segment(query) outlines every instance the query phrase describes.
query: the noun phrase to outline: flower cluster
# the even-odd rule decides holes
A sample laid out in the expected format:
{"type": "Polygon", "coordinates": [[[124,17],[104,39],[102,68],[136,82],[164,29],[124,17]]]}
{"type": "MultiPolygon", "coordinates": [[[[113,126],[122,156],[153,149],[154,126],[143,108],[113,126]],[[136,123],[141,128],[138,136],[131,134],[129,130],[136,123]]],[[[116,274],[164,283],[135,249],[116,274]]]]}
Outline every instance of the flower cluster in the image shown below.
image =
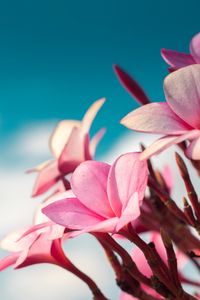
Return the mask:
{"type": "Polygon", "coordinates": [[[104,300],[108,299],[99,288],[94,280],[80,270],[68,257],[63,248],[63,243],[68,239],[73,239],[82,234],[89,233],[97,240],[104,251],[116,277],[116,282],[121,291],[119,300],[130,300],[134,299],[151,300],[161,299],[182,300],[200,299],[198,292],[200,285],[199,280],[192,280],[183,271],[184,266],[190,262],[200,271],[200,204],[185,163],[186,159],[190,161],[193,168],[200,174],[200,33],[192,39],[190,46],[190,55],[162,48],[161,53],[165,61],[170,65],[169,72],[164,81],[165,102],[152,102],[137,82],[127,73],[116,64],[114,69],[121,83],[142,106],[131,112],[121,120],[121,124],[135,131],[164,135],[147,148],[141,145],[141,152],[132,152],[123,154],[110,165],[95,160],[95,150],[106,129],[101,129],[92,139],[88,133],[95,117],[106,99],[101,99],[93,103],[81,121],[73,120],[64,120],[57,125],[50,139],[50,148],[54,158],[28,171],[38,173],[32,195],[34,197],[45,194],[50,189],[50,195],[38,207],[34,217],[34,222],[28,227],[17,230],[4,238],[0,244],[2,248],[9,251],[9,255],[0,260],[0,271],[12,265],[16,269],[40,263],[54,264],[72,273],[87,284],[91,291],[95,300],[104,300]],[[173,183],[170,165],[164,170],[157,170],[150,160],[151,156],[158,154],[176,143],[183,155],[176,153],[175,158],[187,195],[183,200],[182,208],[172,197],[173,183]],[[134,244],[131,254],[120,243],[121,239],[134,244]],[[186,285],[193,286],[194,294],[188,294],[186,285]],[[148,241],[143,239],[143,233],[148,233],[148,241]]]}

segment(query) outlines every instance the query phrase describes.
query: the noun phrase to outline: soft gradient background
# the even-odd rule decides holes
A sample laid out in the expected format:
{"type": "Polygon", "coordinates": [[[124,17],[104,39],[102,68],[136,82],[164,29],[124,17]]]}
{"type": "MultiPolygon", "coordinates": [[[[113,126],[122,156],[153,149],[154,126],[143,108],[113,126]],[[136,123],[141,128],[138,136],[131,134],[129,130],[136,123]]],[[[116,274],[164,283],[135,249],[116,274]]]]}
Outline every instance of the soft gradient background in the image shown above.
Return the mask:
{"type": "MultiPolygon", "coordinates": [[[[133,149],[137,140],[133,133],[129,138],[121,136],[128,132],[117,123],[124,115],[137,105],[119,84],[112,70],[112,63],[118,63],[138,79],[152,99],[156,101],[163,101],[162,81],[167,72],[167,65],[161,60],[160,49],[164,47],[188,52],[188,45],[192,36],[200,30],[199,14],[200,4],[198,0],[183,1],[135,0],[67,1],[48,1],[44,0],[12,1],[0,1],[0,165],[0,237],[18,226],[29,224],[34,207],[40,200],[30,198],[34,176],[23,174],[25,170],[49,157],[48,138],[57,121],[64,118],[80,119],[89,105],[98,98],[107,97],[107,102],[97,117],[92,131],[102,126],[107,126],[108,132],[98,149],[97,156],[111,161],[116,153],[133,149]],[[112,150],[113,144],[117,141],[117,150],[112,150]]],[[[11,269],[0,274],[0,290],[2,300],[64,300],[87,300],[92,298],[85,286],[72,276],[50,266],[37,266],[15,272],[11,269]]],[[[103,263],[104,257],[101,249],[97,250],[95,241],[81,236],[77,241],[70,241],[66,249],[82,268],[90,274],[96,274],[96,279],[111,298],[116,300],[118,292],[111,283],[112,273],[103,263]]]]}

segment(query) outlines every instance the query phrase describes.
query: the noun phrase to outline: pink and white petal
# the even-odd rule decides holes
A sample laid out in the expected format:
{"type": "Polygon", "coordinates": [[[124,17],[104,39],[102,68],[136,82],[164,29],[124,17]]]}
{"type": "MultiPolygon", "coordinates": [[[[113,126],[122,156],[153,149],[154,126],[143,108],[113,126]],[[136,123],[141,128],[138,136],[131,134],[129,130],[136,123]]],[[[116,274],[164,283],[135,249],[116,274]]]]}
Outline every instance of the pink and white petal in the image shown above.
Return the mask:
{"type": "Polygon", "coordinates": [[[58,167],[61,173],[66,174],[73,172],[74,170],[77,166],[78,165],[85,160],[85,145],[87,136],[82,134],[82,133],[81,129],[74,127],[72,130],[70,137],[69,136],[68,141],[64,147],[64,148],[58,160],[58,167]]]}
{"type": "Polygon", "coordinates": [[[78,199],[74,198],[67,198],[69,199],[60,200],[51,204],[48,205],[42,209],[42,212],[51,220],[57,224],[64,226],[70,229],[75,229],[80,230],[89,226],[97,224],[103,220],[103,218],[92,211],[83,205],[78,199]]]}
{"type": "Polygon", "coordinates": [[[30,245],[31,245],[35,238],[36,237],[30,236],[29,236],[22,240],[20,239],[23,234],[30,229],[29,227],[25,227],[18,230],[14,231],[1,240],[0,244],[0,248],[12,252],[19,252],[30,245]]]}
{"type": "Polygon", "coordinates": [[[87,134],[89,131],[93,121],[96,116],[96,115],[104,103],[105,102],[105,98],[102,98],[102,99],[95,101],[89,108],[85,114],[82,120],[81,127],[83,134],[87,134]]]}
{"type": "Polygon", "coordinates": [[[108,179],[107,191],[110,204],[112,208],[116,215],[116,216],[121,217],[122,213],[126,210],[126,206],[128,206],[129,202],[133,195],[137,192],[138,194],[138,201],[140,205],[143,198],[147,183],[147,177],[148,171],[146,162],[142,162],[139,158],[141,153],[126,153],[128,154],[121,155],[114,163],[111,167],[109,172],[108,179]]]}
{"type": "Polygon", "coordinates": [[[63,149],[69,138],[71,134],[71,132],[74,127],[79,128],[81,127],[81,123],[80,121],[72,120],[65,120],[60,122],[59,122],[52,135],[50,139],[50,148],[53,154],[56,158],[58,158],[63,150],[63,149]]]}
{"type": "Polygon", "coordinates": [[[84,230],[85,234],[87,232],[99,232],[114,233],[115,231],[118,220],[118,218],[116,217],[112,217],[114,218],[110,218],[106,220],[104,220],[95,225],[91,226],[90,226],[84,230]]]}
{"type": "Polygon", "coordinates": [[[91,156],[90,149],[90,139],[89,134],[85,134],[84,146],[85,152],[84,160],[86,161],[87,160],[91,160],[94,158],[91,156]]]}
{"type": "Polygon", "coordinates": [[[188,158],[195,160],[200,160],[200,138],[196,138],[198,139],[193,140],[187,148],[185,152],[185,154],[186,154],[188,158]]]}
{"type": "Polygon", "coordinates": [[[176,69],[178,69],[189,65],[194,64],[196,63],[192,56],[189,54],[184,53],[166,49],[161,49],[161,55],[166,62],[172,67],[176,69]]]}
{"type": "Polygon", "coordinates": [[[179,118],[172,110],[167,103],[152,103],[143,106],[131,112],[126,116],[122,119],[120,123],[130,129],[141,132],[153,133],[162,134],[181,134],[192,128],[179,118]]]}
{"type": "Polygon", "coordinates": [[[199,64],[200,62],[200,33],[197,33],[192,39],[190,43],[190,51],[196,62],[197,63],[199,64]]]}
{"type": "Polygon", "coordinates": [[[113,67],[116,74],[119,80],[124,87],[131,95],[134,98],[141,104],[144,105],[150,103],[150,101],[148,97],[140,85],[126,72],[120,67],[118,65],[114,65],[113,67]]]}
{"type": "Polygon", "coordinates": [[[72,191],[73,190],[68,190],[68,191],[56,193],[47,198],[43,203],[39,204],[39,206],[38,206],[34,216],[34,224],[37,225],[50,221],[48,217],[42,213],[42,208],[47,206],[48,205],[57,201],[60,200],[67,198],[75,198],[75,196],[72,191]]]}
{"type": "Polygon", "coordinates": [[[90,142],[89,146],[89,150],[91,158],[94,157],[96,150],[96,148],[99,143],[104,135],[106,131],[106,128],[103,128],[99,130],[93,137],[90,142]]]}
{"type": "Polygon", "coordinates": [[[49,232],[48,234],[43,234],[39,235],[32,245],[27,249],[24,250],[20,255],[14,267],[16,269],[17,269],[35,264],[42,263],[56,263],[55,259],[51,256],[51,251],[52,241],[48,239],[49,232]]]}
{"type": "Polygon", "coordinates": [[[67,234],[67,238],[73,238],[85,233],[99,232],[110,233],[114,234],[115,232],[117,223],[119,219],[116,217],[115,217],[101,221],[99,223],[83,228],[85,229],[70,232],[67,234]]]}
{"type": "Polygon", "coordinates": [[[15,264],[20,254],[20,251],[19,253],[15,253],[5,257],[4,258],[0,260],[0,271],[2,271],[11,266],[15,264]]]}
{"type": "Polygon", "coordinates": [[[33,189],[32,196],[33,197],[40,195],[44,193],[54,185],[61,177],[61,175],[58,169],[58,164],[56,160],[54,161],[52,161],[47,165],[38,173],[35,184],[33,189]]]}
{"type": "Polygon", "coordinates": [[[18,238],[17,242],[25,240],[28,238],[33,239],[31,240],[35,241],[39,235],[40,234],[45,232],[49,230],[55,223],[51,221],[47,221],[49,222],[46,222],[38,224],[32,226],[27,230],[18,238]]]}
{"type": "Polygon", "coordinates": [[[140,159],[142,160],[150,158],[152,156],[160,153],[171,146],[176,144],[180,143],[185,140],[195,139],[200,136],[200,131],[198,130],[191,130],[184,134],[177,137],[172,136],[168,136],[157,140],[145,149],[141,154],[140,159]]]}
{"type": "Polygon", "coordinates": [[[200,74],[200,64],[196,64],[192,65],[180,69],[172,73],[165,78],[164,83],[164,89],[166,98],[168,103],[170,107],[174,112],[176,114],[183,120],[188,124],[194,128],[200,129],[200,86],[199,82],[200,74]]]}
{"type": "Polygon", "coordinates": [[[92,161],[87,161],[80,164],[76,169],[73,174],[71,178],[71,183],[72,191],[81,202],[89,209],[99,215],[105,217],[113,217],[114,215],[107,197],[107,190],[106,192],[107,184],[107,180],[110,167],[107,163],[92,161]]]}
{"type": "Polygon", "coordinates": [[[51,230],[48,236],[48,239],[51,240],[59,239],[63,237],[64,235],[65,227],[60,225],[54,224],[56,225],[52,225],[51,227],[51,230]]]}
{"type": "Polygon", "coordinates": [[[49,160],[47,161],[46,161],[32,168],[27,170],[26,173],[39,172],[44,168],[51,162],[53,161],[49,160]]]}

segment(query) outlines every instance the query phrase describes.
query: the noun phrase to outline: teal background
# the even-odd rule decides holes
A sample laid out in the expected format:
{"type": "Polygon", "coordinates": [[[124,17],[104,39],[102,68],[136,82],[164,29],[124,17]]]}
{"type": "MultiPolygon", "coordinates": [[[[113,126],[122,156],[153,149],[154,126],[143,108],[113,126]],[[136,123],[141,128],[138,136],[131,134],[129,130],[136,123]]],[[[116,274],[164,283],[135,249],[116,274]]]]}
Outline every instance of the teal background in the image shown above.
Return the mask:
{"type": "Polygon", "coordinates": [[[112,63],[118,63],[133,75],[144,87],[152,99],[156,101],[164,100],[162,88],[162,81],[167,72],[167,68],[160,55],[160,48],[165,47],[184,51],[188,51],[188,45],[192,36],[200,30],[199,13],[200,4],[199,0],[181,1],[152,1],[142,0],[138,1],[130,0],[119,1],[115,0],[57,1],[45,0],[11,1],[0,1],[0,125],[0,136],[5,140],[11,133],[32,121],[51,120],[57,120],[65,118],[80,118],[88,106],[95,100],[101,97],[107,97],[107,102],[95,124],[94,129],[104,125],[108,128],[108,132],[98,151],[105,150],[113,140],[124,131],[117,122],[128,112],[137,105],[119,84],[112,70],[112,63]]]}

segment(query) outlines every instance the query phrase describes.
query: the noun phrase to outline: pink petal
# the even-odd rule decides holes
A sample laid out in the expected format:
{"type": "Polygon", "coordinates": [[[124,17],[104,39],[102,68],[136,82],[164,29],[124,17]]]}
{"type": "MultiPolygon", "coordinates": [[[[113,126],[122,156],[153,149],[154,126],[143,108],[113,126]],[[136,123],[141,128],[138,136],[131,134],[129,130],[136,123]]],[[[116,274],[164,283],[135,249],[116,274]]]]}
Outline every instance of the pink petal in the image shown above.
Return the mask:
{"type": "Polygon", "coordinates": [[[35,241],[29,248],[24,250],[20,255],[14,267],[16,268],[20,268],[40,263],[56,263],[54,258],[51,255],[51,249],[52,243],[53,242],[48,239],[48,235],[49,233],[45,234],[43,234],[39,235],[35,241]]]}
{"type": "Polygon", "coordinates": [[[79,128],[81,127],[81,123],[80,121],[70,120],[64,120],[59,123],[55,129],[50,139],[50,147],[55,157],[58,158],[63,150],[63,149],[69,138],[71,134],[71,132],[74,127],[79,128]]]}
{"type": "Polygon", "coordinates": [[[166,62],[172,67],[176,69],[178,69],[189,65],[194,64],[196,63],[193,58],[190,54],[186,54],[184,53],[171,50],[165,49],[161,49],[161,55],[166,62]]]}
{"type": "Polygon", "coordinates": [[[188,157],[194,160],[200,160],[200,138],[196,138],[198,139],[193,140],[187,148],[185,152],[188,157]]]}
{"type": "Polygon", "coordinates": [[[56,224],[51,221],[47,221],[49,222],[46,222],[38,224],[32,226],[26,231],[21,235],[17,241],[18,243],[18,241],[22,241],[30,238],[31,239],[32,237],[33,241],[37,238],[39,234],[45,231],[46,231],[51,228],[51,226],[55,225],[56,224]]]}
{"type": "Polygon", "coordinates": [[[118,222],[117,223],[115,231],[117,232],[121,229],[126,225],[134,220],[136,220],[140,215],[140,203],[138,198],[138,194],[136,191],[130,198],[122,213],[121,217],[120,217],[118,222]]]}
{"type": "Polygon", "coordinates": [[[34,167],[32,167],[32,168],[27,170],[26,173],[29,173],[27,174],[34,172],[38,172],[45,168],[51,161],[52,160],[47,160],[49,161],[46,161],[34,167]]]}
{"type": "Polygon", "coordinates": [[[165,263],[167,266],[167,256],[166,252],[161,236],[158,232],[153,232],[151,238],[151,239],[155,246],[158,253],[162,259],[165,263]]]}
{"type": "Polygon", "coordinates": [[[0,260],[0,271],[2,271],[7,268],[16,263],[16,261],[18,258],[20,254],[21,253],[14,253],[16,254],[12,254],[0,260]]]}
{"type": "MultiPolygon", "coordinates": [[[[161,236],[158,232],[153,232],[152,236],[151,237],[152,242],[154,243],[157,251],[160,256],[167,266],[168,263],[167,260],[167,256],[166,252],[161,236]]],[[[182,252],[178,250],[176,250],[176,255],[178,267],[178,270],[181,271],[184,267],[187,262],[189,262],[189,260],[187,256],[182,252]]]]}
{"type": "Polygon", "coordinates": [[[78,199],[74,198],[67,198],[69,199],[60,200],[51,204],[48,205],[42,209],[42,212],[50,219],[54,222],[63,226],[73,229],[82,229],[89,226],[97,224],[104,219],[83,205],[78,199]]]}
{"type": "Polygon", "coordinates": [[[98,131],[92,139],[91,139],[89,147],[90,155],[92,157],[94,157],[96,150],[96,148],[99,143],[104,135],[106,131],[105,127],[104,129],[103,127],[102,129],[98,131]]]}
{"type": "Polygon", "coordinates": [[[82,163],[77,167],[72,176],[71,181],[71,186],[73,192],[76,196],[87,208],[104,217],[110,217],[115,216],[110,206],[107,196],[107,192],[106,190],[108,173],[110,169],[109,165],[105,163],[93,161],[87,161],[82,163]]]}
{"type": "Polygon", "coordinates": [[[192,39],[190,45],[190,51],[196,62],[196,63],[200,63],[200,33],[196,34],[192,39]]]}
{"type": "Polygon", "coordinates": [[[86,138],[82,133],[81,129],[74,127],[69,138],[67,143],[64,148],[59,158],[58,162],[59,170],[64,174],[72,173],[77,166],[78,165],[85,160],[85,146],[86,138]]]}
{"type": "Polygon", "coordinates": [[[93,121],[96,116],[96,115],[104,103],[105,102],[105,98],[102,98],[102,99],[95,101],[90,107],[85,114],[83,119],[82,122],[81,128],[83,132],[83,133],[87,134],[89,131],[93,121]]]}
{"type": "Polygon", "coordinates": [[[131,112],[121,120],[121,124],[133,130],[141,132],[153,133],[162,134],[179,134],[183,133],[191,127],[183,121],[172,111],[167,103],[152,103],[143,106],[131,112]]]}
{"type": "Polygon", "coordinates": [[[44,193],[54,185],[61,177],[61,175],[58,169],[57,161],[51,161],[48,165],[43,168],[38,174],[33,190],[32,195],[34,197],[40,195],[44,193]]]}
{"type": "Polygon", "coordinates": [[[27,231],[31,229],[27,227],[28,228],[24,228],[17,230],[16,230],[9,234],[3,239],[2,239],[0,243],[0,247],[5,250],[12,252],[19,252],[23,250],[25,248],[32,244],[32,243],[35,239],[35,236],[29,236],[24,239],[21,239],[22,235],[27,231]]]}
{"type": "Polygon", "coordinates": [[[82,230],[76,231],[77,232],[72,232],[69,237],[75,237],[81,234],[91,232],[101,232],[112,233],[112,234],[116,232],[116,227],[119,220],[117,217],[112,217],[114,218],[107,219],[99,222],[99,223],[86,227],[82,230]]]}
{"type": "Polygon", "coordinates": [[[134,248],[131,255],[138,268],[142,274],[148,277],[152,276],[152,272],[143,253],[138,247],[134,247],[134,248]]]}
{"type": "Polygon", "coordinates": [[[161,153],[163,151],[173,145],[176,144],[180,143],[185,140],[189,139],[194,139],[200,136],[200,131],[198,130],[192,130],[190,131],[177,137],[172,136],[168,136],[157,140],[152,144],[145,149],[142,153],[140,157],[141,160],[147,159],[151,157],[153,155],[161,153]]]}
{"type": "Polygon", "coordinates": [[[34,216],[34,224],[36,225],[41,224],[47,222],[49,222],[49,220],[42,212],[42,208],[47,206],[47,205],[66,198],[75,198],[75,197],[72,191],[70,190],[63,192],[58,192],[54,194],[49,197],[42,203],[38,206],[34,216]]]}
{"type": "Polygon", "coordinates": [[[84,152],[85,156],[84,160],[86,161],[87,160],[91,160],[94,158],[91,156],[90,147],[90,139],[89,134],[85,134],[84,139],[84,150],[85,150],[84,152]]]}
{"type": "Polygon", "coordinates": [[[49,240],[53,240],[60,239],[64,237],[65,227],[60,225],[54,224],[56,225],[52,225],[51,228],[51,232],[49,234],[48,238],[49,240]]]}
{"type": "Polygon", "coordinates": [[[136,298],[132,296],[131,295],[124,292],[121,292],[119,300],[137,300],[140,298],[136,298]]]}
{"type": "Polygon", "coordinates": [[[200,128],[200,86],[199,82],[200,74],[200,65],[197,64],[186,67],[174,72],[167,76],[164,82],[164,88],[167,101],[172,110],[182,119],[188,124],[195,128],[200,128]]]}
{"type": "Polygon", "coordinates": [[[162,175],[166,183],[168,190],[171,192],[174,186],[174,178],[172,170],[169,166],[170,165],[166,165],[166,167],[165,165],[162,171],[162,175]]]}
{"type": "Polygon", "coordinates": [[[138,83],[126,72],[120,67],[118,65],[114,65],[113,67],[116,74],[119,80],[124,87],[139,103],[143,105],[149,103],[150,103],[150,101],[148,97],[144,91],[138,83]]]}
{"type": "Polygon", "coordinates": [[[128,206],[130,200],[137,191],[138,195],[138,200],[140,204],[144,196],[144,192],[146,188],[147,180],[147,166],[146,162],[142,164],[139,159],[140,153],[128,153],[119,157],[111,167],[108,177],[108,182],[107,191],[110,203],[112,208],[116,215],[116,216],[121,217],[122,213],[126,210],[126,206],[128,206]]]}

